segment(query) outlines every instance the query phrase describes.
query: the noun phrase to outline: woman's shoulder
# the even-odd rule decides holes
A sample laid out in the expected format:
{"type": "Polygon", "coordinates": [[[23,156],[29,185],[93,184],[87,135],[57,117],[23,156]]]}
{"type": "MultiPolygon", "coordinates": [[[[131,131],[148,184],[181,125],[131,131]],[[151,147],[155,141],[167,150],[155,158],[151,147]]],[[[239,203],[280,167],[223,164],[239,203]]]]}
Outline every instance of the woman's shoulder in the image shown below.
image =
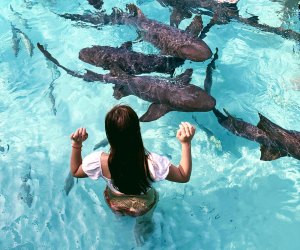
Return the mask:
{"type": "Polygon", "coordinates": [[[169,161],[169,158],[167,156],[152,152],[151,151],[148,155],[148,159],[152,161],[159,162],[164,161],[162,162],[166,161],[169,161]]]}
{"type": "Polygon", "coordinates": [[[85,173],[92,179],[97,179],[102,176],[101,159],[103,154],[104,157],[105,152],[101,151],[95,151],[85,156],[82,162],[82,168],[85,173]]]}
{"type": "Polygon", "coordinates": [[[84,157],[83,161],[88,162],[86,163],[92,162],[96,162],[100,160],[100,157],[102,157],[102,154],[106,153],[102,151],[94,151],[90,153],[84,157]]]}

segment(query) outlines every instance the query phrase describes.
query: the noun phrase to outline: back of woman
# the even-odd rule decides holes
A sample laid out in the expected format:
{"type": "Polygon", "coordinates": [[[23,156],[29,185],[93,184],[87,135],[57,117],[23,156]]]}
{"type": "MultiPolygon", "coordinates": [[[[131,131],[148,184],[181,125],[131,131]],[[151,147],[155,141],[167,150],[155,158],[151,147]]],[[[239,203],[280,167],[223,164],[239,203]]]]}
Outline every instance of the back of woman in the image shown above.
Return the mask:
{"type": "Polygon", "coordinates": [[[135,111],[130,107],[126,105],[117,105],[108,112],[105,118],[105,129],[110,148],[108,153],[101,151],[93,152],[88,155],[82,160],[81,152],[82,142],[89,138],[85,128],[80,128],[71,134],[72,146],[72,150],[70,162],[70,170],[73,176],[80,178],[88,177],[94,180],[101,178],[106,182],[106,187],[104,191],[104,196],[107,203],[113,212],[120,215],[139,216],[145,215],[147,218],[144,222],[150,223],[152,214],[158,200],[158,194],[152,186],[153,182],[164,180],[183,183],[189,181],[192,169],[191,146],[191,141],[195,132],[195,128],[190,124],[186,122],[182,122],[179,126],[176,136],[181,144],[182,150],[181,160],[177,167],[171,163],[168,158],[152,152],[148,152],[144,147],[140,129],[140,125],[138,117],[135,111]]]}

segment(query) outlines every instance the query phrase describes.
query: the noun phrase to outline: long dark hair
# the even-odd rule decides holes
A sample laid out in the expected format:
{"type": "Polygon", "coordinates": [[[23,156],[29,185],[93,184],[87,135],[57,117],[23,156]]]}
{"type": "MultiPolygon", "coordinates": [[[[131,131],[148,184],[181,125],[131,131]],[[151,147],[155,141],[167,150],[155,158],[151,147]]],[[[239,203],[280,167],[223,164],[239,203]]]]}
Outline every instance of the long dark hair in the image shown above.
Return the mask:
{"type": "Polygon", "coordinates": [[[149,172],[147,158],[148,160],[148,151],[144,148],[140,130],[139,119],[137,115],[133,109],[126,105],[117,105],[108,112],[105,119],[105,127],[106,133],[110,146],[110,152],[108,160],[108,166],[110,171],[113,184],[119,191],[125,194],[138,195],[142,193],[146,193],[148,188],[151,187],[149,180],[152,180],[149,172]]]}

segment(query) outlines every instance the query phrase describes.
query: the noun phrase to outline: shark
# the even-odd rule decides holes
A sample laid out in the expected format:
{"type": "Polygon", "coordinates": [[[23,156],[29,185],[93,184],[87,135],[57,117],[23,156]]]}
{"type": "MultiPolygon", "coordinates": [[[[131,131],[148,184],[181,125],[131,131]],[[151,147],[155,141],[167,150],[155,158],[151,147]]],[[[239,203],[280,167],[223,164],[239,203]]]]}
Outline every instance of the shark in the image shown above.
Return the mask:
{"type": "Polygon", "coordinates": [[[262,31],[276,34],[288,39],[292,39],[300,42],[300,33],[290,29],[285,29],[281,27],[274,27],[264,24],[258,22],[258,17],[254,15],[248,18],[245,18],[239,15],[239,11],[237,5],[237,1],[227,1],[205,0],[157,0],[161,5],[165,7],[172,7],[172,12],[170,18],[170,25],[177,27],[183,19],[192,17],[193,14],[204,14],[212,17],[211,21],[207,25],[203,30],[199,38],[205,38],[206,34],[212,26],[217,25],[226,24],[233,20],[237,21],[244,24],[249,25],[258,29],[262,31]]]}
{"type": "Polygon", "coordinates": [[[87,63],[91,64],[95,66],[101,67],[106,70],[110,70],[116,66],[124,71],[129,74],[134,74],[132,75],[155,72],[166,73],[173,75],[176,68],[184,64],[185,60],[181,58],[168,56],[163,56],[152,54],[146,54],[138,52],[133,51],[132,46],[132,42],[125,42],[118,48],[107,46],[93,46],[89,48],[84,48],[80,50],[79,55],[79,59],[87,63]]]}
{"type": "Polygon", "coordinates": [[[64,190],[67,196],[68,196],[74,185],[74,178],[72,174],[70,173],[72,172],[69,172],[67,177],[66,177],[64,186],[64,190]]]}
{"type": "Polygon", "coordinates": [[[20,49],[20,41],[22,41],[27,51],[31,58],[33,56],[33,52],[34,46],[31,41],[29,37],[22,31],[18,28],[16,28],[11,22],[12,38],[14,55],[17,57],[19,53],[20,49]]]}
{"type": "Polygon", "coordinates": [[[264,116],[259,113],[259,121],[257,126],[251,124],[240,119],[233,117],[229,112],[224,109],[225,115],[214,107],[213,112],[218,120],[219,124],[232,133],[236,135],[252,141],[254,141],[260,144],[261,155],[260,159],[264,161],[268,161],[275,160],[281,157],[288,156],[292,157],[296,159],[300,160],[300,132],[292,130],[285,129],[274,123],[264,116]]]}
{"type": "MultiPolygon", "coordinates": [[[[4,146],[3,147],[0,143],[0,153],[7,153],[9,150],[9,144],[7,144],[4,146]]],[[[1,144],[1,140],[0,138],[0,142],[1,144]]]]}
{"type": "Polygon", "coordinates": [[[118,100],[125,96],[134,95],[146,101],[151,102],[151,104],[145,114],[140,117],[140,121],[145,122],[155,121],[167,113],[172,111],[193,112],[207,112],[212,110],[216,104],[216,100],[211,96],[205,92],[202,88],[190,83],[193,70],[188,68],[184,73],[173,78],[169,78],[154,76],[135,76],[127,74],[119,68],[112,69],[109,74],[101,74],[88,70],[83,74],[78,73],[67,68],[59,63],[42,45],[38,43],[37,46],[47,59],[51,61],[71,75],[82,79],[89,82],[97,81],[103,83],[110,83],[114,84],[114,91],[113,96],[118,100]]]}
{"type": "Polygon", "coordinates": [[[32,205],[33,200],[34,196],[34,194],[31,189],[31,179],[32,181],[31,174],[31,166],[32,165],[28,164],[28,171],[26,174],[21,177],[22,183],[20,190],[20,191],[18,194],[18,198],[24,202],[30,208],[32,205]]]}
{"type": "MultiPolygon", "coordinates": [[[[189,27],[189,32],[181,30],[175,27],[147,18],[137,6],[133,4],[127,4],[126,7],[128,13],[116,8],[115,7],[110,15],[107,14],[103,11],[95,13],[86,13],[82,15],[76,14],[62,14],[59,16],[75,21],[79,21],[92,24],[96,27],[108,24],[112,25],[116,24],[123,25],[130,25],[136,28],[141,39],[145,41],[149,42],[159,49],[162,55],[168,55],[199,62],[205,61],[211,57],[212,53],[209,47],[202,39],[198,38],[194,32],[198,31],[200,29],[189,27]]],[[[200,19],[197,18],[192,22],[194,26],[199,25],[200,19]]]]}
{"type": "Polygon", "coordinates": [[[99,143],[98,143],[94,146],[93,150],[96,150],[102,147],[106,147],[109,143],[107,138],[102,139],[99,143]]]}

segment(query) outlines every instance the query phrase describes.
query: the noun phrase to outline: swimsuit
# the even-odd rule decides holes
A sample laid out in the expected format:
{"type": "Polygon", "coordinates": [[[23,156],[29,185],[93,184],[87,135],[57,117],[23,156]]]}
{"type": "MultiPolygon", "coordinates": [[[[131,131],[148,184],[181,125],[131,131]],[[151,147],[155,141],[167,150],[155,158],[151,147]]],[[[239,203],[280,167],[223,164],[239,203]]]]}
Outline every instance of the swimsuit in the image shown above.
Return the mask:
{"type": "MultiPolygon", "coordinates": [[[[138,195],[126,195],[117,190],[112,184],[112,180],[107,178],[102,174],[101,161],[100,162],[102,151],[98,151],[90,154],[85,157],[82,162],[82,167],[83,171],[87,174],[90,179],[96,180],[102,177],[106,182],[107,186],[104,192],[104,196],[107,204],[116,214],[124,215],[137,216],[144,215],[153,208],[154,208],[158,200],[158,194],[154,188],[150,188],[146,194],[138,195]]],[[[154,182],[164,180],[167,176],[169,172],[169,168],[171,164],[168,158],[154,153],[150,153],[148,159],[148,166],[151,177],[154,182]]]]}
{"type": "Polygon", "coordinates": [[[158,195],[157,191],[153,188],[150,189],[147,193],[148,194],[138,195],[118,195],[113,192],[107,187],[106,188],[104,192],[104,195],[106,202],[113,212],[119,215],[129,215],[134,217],[144,215],[152,209],[156,204],[158,200],[158,195]]]}

